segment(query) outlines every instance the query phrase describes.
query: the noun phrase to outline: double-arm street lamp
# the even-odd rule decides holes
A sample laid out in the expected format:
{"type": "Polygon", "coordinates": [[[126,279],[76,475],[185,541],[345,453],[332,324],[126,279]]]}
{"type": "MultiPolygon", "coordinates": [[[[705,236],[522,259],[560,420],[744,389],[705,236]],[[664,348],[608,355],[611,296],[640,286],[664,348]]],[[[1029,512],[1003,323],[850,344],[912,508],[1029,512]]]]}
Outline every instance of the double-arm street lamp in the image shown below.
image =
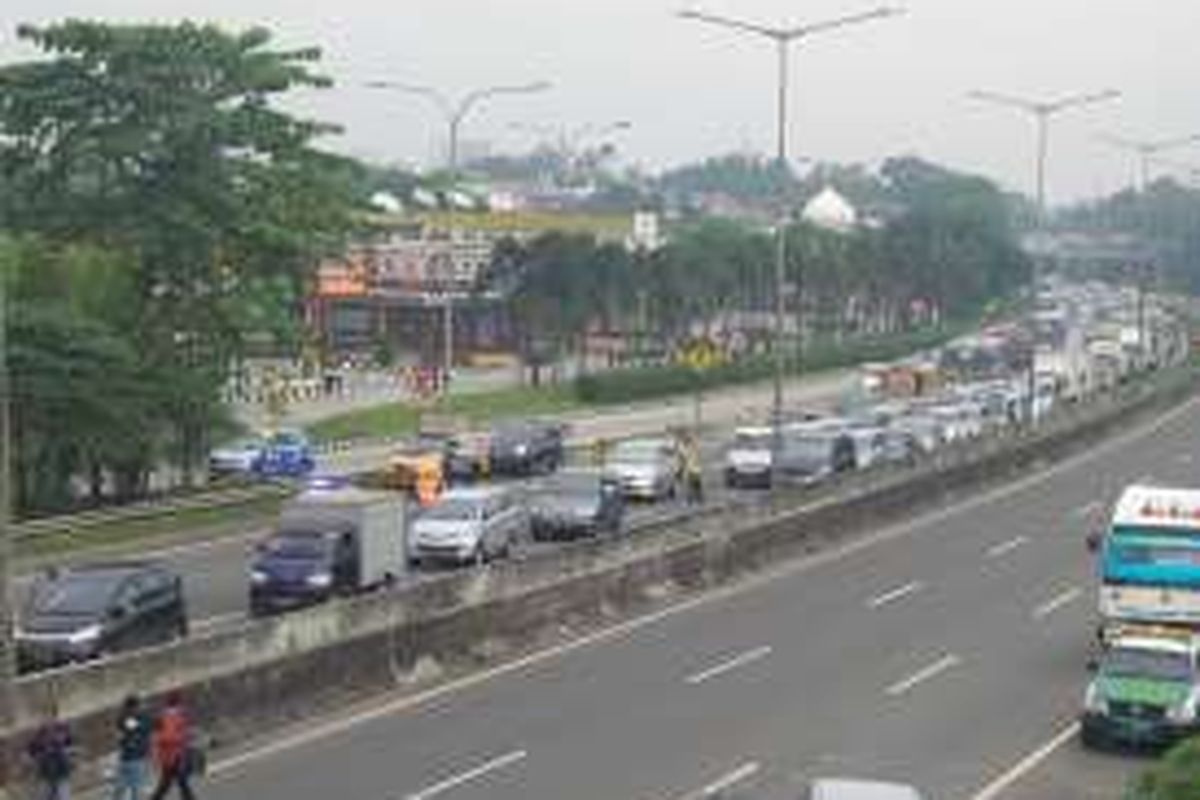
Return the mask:
{"type": "Polygon", "coordinates": [[[1149,185],[1151,162],[1164,153],[1200,142],[1200,134],[1161,140],[1136,140],[1119,136],[1105,134],[1098,137],[1100,141],[1122,150],[1133,153],[1138,159],[1138,190],[1142,191],[1149,185]]]}
{"type": "MultiPolygon", "coordinates": [[[[1120,91],[1110,90],[1076,95],[1050,101],[1038,100],[976,89],[967,94],[972,99],[1018,110],[1034,117],[1036,123],[1037,139],[1035,171],[1036,211],[1037,216],[1035,230],[1040,234],[1044,232],[1047,208],[1046,191],[1046,167],[1047,163],[1050,121],[1055,117],[1070,110],[1114,100],[1120,97],[1120,91]]],[[[1036,332],[1033,328],[1033,316],[1036,311],[1039,281],[1038,254],[1034,253],[1032,262],[1031,289],[1031,341],[1027,377],[1027,420],[1032,424],[1035,411],[1036,395],[1036,332]]]]}
{"type": "MultiPolygon", "coordinates": [[[[680,18],[718,26],[767,40],[775,45],[778,71],[777,90],[776,156],[779,167],[786,170],[788,165],[788,108],[791,46],[815,35],[900,14],[900,9],[878,8],[873,10],[804,25],[774,27],[696,10],[687,10],[677,13],[680,18]]],[[[786,197],[781,199],[777,223],[774,284],[774,324],[775,330],[772,417],[773,449],[777,456],[780,445],[784,398],[783,383],[785,368],[785,350],[783,343],[785,332],[785,296],[788,214],[786,197]]]]}
{"type": "Polygon", "coordinates": [[[557,155],[563,159],[565,167],[570,170],[584,140],[598,140],[616,133],[627,131],[633,129],[633,123],[627,120],[617,120],[612,122],[602,123],[589,122],[574,127],[549,123],[514,122],[509,127],[516,131],[530,133],[547,141],[557,151],[557,155]]]}
{"type": "MultiPolygon", "coordinates": [[[[448,172],[452,192],[458,179],[460,134],[464,121],[479,104],[491,98],[503,95],[518,95],[539,93],[550,88],[551,84],[545,81],[516,85],[497,85],[474,90],[464,95],[456,101],[436,88],[387,80],[367,82],[367,88],[387,90],[423,96],[433,103],[446,122],[448,142],[448,172]]],[[[444,300],[444,314],[443,391],[448,387],[448,380],[454,365],[453,287],[448,279],[444,300]]]]}

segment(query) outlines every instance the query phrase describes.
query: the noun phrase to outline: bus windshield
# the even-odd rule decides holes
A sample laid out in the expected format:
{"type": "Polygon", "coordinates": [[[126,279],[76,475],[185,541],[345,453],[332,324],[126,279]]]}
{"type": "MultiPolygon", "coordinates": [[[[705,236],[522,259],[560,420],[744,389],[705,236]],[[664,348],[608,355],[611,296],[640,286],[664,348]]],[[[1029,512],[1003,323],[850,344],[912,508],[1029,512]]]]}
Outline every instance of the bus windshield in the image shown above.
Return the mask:
{"type": "Polygon", "coordinates": [[[1106,582],[1151,585],[1200,586],[1200,530],[1122,526],[1114,529],[1107,540],[1102,561],[1103,576],[1106,582]]]}

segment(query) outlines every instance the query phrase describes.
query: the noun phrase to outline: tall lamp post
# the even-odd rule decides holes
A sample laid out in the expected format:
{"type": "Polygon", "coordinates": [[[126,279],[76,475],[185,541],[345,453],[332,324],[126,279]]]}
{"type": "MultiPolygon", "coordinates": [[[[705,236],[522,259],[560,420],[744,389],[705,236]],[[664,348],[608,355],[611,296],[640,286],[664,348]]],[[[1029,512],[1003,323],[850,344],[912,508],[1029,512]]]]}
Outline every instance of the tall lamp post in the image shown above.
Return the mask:
{"type": "Polygon", "coordinates": [[[1136,140],[1118,136],[1104,134],[1098,137],[1099,140],[1114,147],[1134,154],[1138,159],[1138,183],[1136,187],[1139,191],[1144,191],[1150,182],[1151,163],[1163,153],[1200,142],[1200,134],[1165,140],[1136,140]]]}
{"type": "MultiPolygon", "coordinates": [[[[367,88],[387,90],[423,96],[431,102],[442,115],[447,125],[448,151],[448,169],[451,188],[457,183],[459,164],[459,139],[463,123],[472,111],[485,100],[502,95],[534,94],[549,89],[551,84],[545,81],[516,85],[499,85],[473,90],[456,101],[436,88],[387,80],[379,80],[366,83],[367,88]]],[[[443,391],[448,390],[448,381],[454,362],[453,288],[448,281],[444,301],[443,369],[444,373],[443,391]]]]}
{"type": "MultiPolygon", "coordinates": [[[[1200,134],[1160,140],[1137,140],[1105,134],[1098,137],[1100,141],[1122,150],[1133,153],[1137,158],[1138,171],[1135,188],[1138,192],[1145,192],[1150,184],[1151,163],[1164,153],[1200,142],[1200,134]]],[[[1147,354],[1147,329],[1145,311],[1147,282],[1157,275],[1158,267],[1157,260],[1151,248],[1148,261],[1140,265],[1136,271],[1138,350],[1144,364],[1147,354]]],[[[1155,233],[1152,217],[1142,221],[1147,224],[1143,231],[1154,241],[1155,233]]]]}
{"type": "MultiPolygon", "coordinates": [[[[773,27],[695,10],[687,10],[677,13],[680,18],[710,24],[765,39],[775,45],[777,59],[777,164],[786,170],[788,162],[788,101],[791,46],[816,34],[898,15],[902,11],[892,8],[878,8],[870,11],[798,26],[773,27]]],[[[774,318],[775,335],[772,415],[773,451],[777,457],[781,442],[781,428],[784,402],[783,383],[785,368],[785,349],[782,344],[785,333],[785,296],[788,215],[785,198],[781,198],[776,234],[774,282],[774,318]]]]}
{"type": "MultiPolygon", "coordinates": [[[[1081,107],[1114,100],[1120,97],[1120,91],[1110,90],[1076,95],[1051,101],[1036,100],[977,89],[967,94],[972,99],[1018,110],[1035,117],[1037,136],[1035,168],[1035,182],[1037,218],[1035,228],[1040,235],[1044,230],[1046,219],[1046,169],[1050,121],[1061,113],[1081,107]]],[[[1039,278],[1038,271],[1038,256],[1035,252],[1032,265],[1031,308],[1031,342],[1027,378],[1027,421],[1032,424],[1035,411],[1036,395],[1036,333],[1033,329],[1033,316],[1036,311],[1039,278]]]]}
{"type": "Polygon", "coordinates": [[[551,142],[565,159],[571,158],[577,151],[585,139],[599,139],[615,133],[627,131],[633,129],[633,122],[626,120],[619,120],[607,123],[587,123],[575,126],[557,125],[550,123],[513,122],[509,127],[515,131],[533,134],[551,142]]]}

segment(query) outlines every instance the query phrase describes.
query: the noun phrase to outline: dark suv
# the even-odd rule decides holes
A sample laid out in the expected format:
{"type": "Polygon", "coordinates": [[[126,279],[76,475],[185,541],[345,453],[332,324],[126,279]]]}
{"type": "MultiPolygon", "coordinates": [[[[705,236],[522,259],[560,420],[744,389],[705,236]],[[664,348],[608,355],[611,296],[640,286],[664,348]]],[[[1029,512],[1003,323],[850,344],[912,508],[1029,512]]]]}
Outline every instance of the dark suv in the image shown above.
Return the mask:
{"type": "Polygon", "coordinates": [[[152,562],[118,562],[75,567],[46,573],[34,582],[20,616],[16,634],[18,664],[22,671],[38,670],[96,658],[108,654],[162,643],[187,635],[187,616],[181,577],[163,566],[152,562]]]}
{"type": "Polygon", "coordinates": [[[493,430],[490,437],[489,461],[492,475],[526,475],[552,472],[563,464],[564,458],[563,432],[561,426],[550,423],[525,421],[504,423],[493,430]]]}

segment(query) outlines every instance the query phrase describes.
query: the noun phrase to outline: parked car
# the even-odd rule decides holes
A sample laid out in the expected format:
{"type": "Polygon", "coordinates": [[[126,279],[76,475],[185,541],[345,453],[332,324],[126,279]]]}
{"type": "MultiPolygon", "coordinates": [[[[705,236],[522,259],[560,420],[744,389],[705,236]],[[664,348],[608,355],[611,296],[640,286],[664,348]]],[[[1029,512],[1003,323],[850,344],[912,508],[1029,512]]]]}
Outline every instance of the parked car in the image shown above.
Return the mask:
{"type": "Polygon", "coordinates": [[[842,429],[852,442],[854,447],[855,468],[862,469],[868,468],[883,460],[886,443],[885,430],[881,427],[866,425],[852,424],[842,429]]]}
{"type": "Polygon", "coordinates": [[[563,431],[560,425],[541,422],[522,421],[504,423],[493,429],[490,441],[489,458],[492,475],[527,475],[552,472],[564,463],[563,431]]]}
{"type": "Polygon", "coordinates": [[[781,475],[797,480],[804,484],[815,484],[833,475],[851,471],[857,468],[855,445],[850,433],[836,429],[816,429],[800,431],[790,431],[783,437],[779,471],[781,475]]]}
{"type": "Polygon", "coordinates": [[[624,497],[655,501],[675,498],[682,482],[682,459],[678,444],[674,439],[663,437],[630,439],[617,443],[612,449],[606,461],[605,474],[619,486],[624,497]]]}
{"type": "Polygon", "coordinates": [[[414,490],[423,466],[430,465],[438,474],[446,475],[446,438],[438,436],[422,435],[402,443],[392,451],[382,482],[384,487],[402,491],[414,490]]]}
{"type": "Polygon", "coordinates": [[[109,654],[167,642],[187,635],[188,625],[182,579],[166,567],[153,561],[129,561],[94,564],[49,572],[35,581],[19,614],[15,635],[18,664],[22,671],[44,669],[97,658],[109,654]]]}
{"type": "Polygon", "coordinates": [[[620,532],[624,513],[624,500],[619,486],[598,472],[571,471],[561,473],[536,490],[530,507],[532,536],[536,540],[565,538],[572,539],[582,536],[595,536],[605,533],[616,535],[620,532]]]}
{"type": "Polygon", "coordinates": [[[901,784],[851,779],[818,779],[813,782],[809,790],[807,800],[921,800],[921,796],[913,787],[901,784]]]}
{"type": "Polygon", "coordinates": [[[215,477],[230,476],[247,476],[259,473],[267,442],[262,437],[251,436],[239,439],[214,449],[209,455],[209,474],[215,477]]]}
{"type": "Polygon", "coordinates": [[[509,555],[514,545],[527,535],[529,528],[529,514],[516,489],[511,487],[490,486],[453,489],[443,494],[438,503],[417,517],[411,527],[408,550],[411,561],[418,566],[435,563],[478,564],[509,555]]]}
{"type": "Polygon", "coordinates": [[[471,432],[452,435],[447,441],[445,447],[445,469],[447,479],[451,482],[475,481],[487,478],[491,473],[490,453],[491,445],[491,435],[480,432],[471,432]]]}
{"type": "Polygon", "coordinates": [[[884,431],[884,439],[883,446],[878,463],[894,465],[910,465],[921,456],[922,448],[915,435],[907,431],[892,428],[884,431]]]}
{"type": "Polygon", "coordinates": [[[334,596],[371,590],[400,577],[405,567],[405,499],[391,492],[370,491],[354,488],[334,488],[310,491],[285,504],[280,516],[279,527],[270,537],[258,545],[250,569],[250,608],[253,615],[268,614],[326,601],[334,596]]]}
{"type": "Polygon", "coordinates": [[[752,487],[769,488],[771,484],[773,459],[773,431],[768,427],[747,427],[736,430],[734,439],[726,453],[725,462],[725,484],[731,488],[752,487]]]}
{"type": "Polygon", "coordinates": [[[270,435],[267,439],[259,464],[258,473],[265,477],[302,477],[312,472],[315,467],[315,459],[313,449],[307,437],[301,431],[281,430],[270,435]]]}
{"type": "Polygon", "coordinates": [[[911,434],[917,443],[922,453],[927,454],[932,453],[941,447],[946,441],[944,430],[941,422],[933,416],[918,412],[915,412],[895,420],[890,427],[894,430],[911,434]]]}

